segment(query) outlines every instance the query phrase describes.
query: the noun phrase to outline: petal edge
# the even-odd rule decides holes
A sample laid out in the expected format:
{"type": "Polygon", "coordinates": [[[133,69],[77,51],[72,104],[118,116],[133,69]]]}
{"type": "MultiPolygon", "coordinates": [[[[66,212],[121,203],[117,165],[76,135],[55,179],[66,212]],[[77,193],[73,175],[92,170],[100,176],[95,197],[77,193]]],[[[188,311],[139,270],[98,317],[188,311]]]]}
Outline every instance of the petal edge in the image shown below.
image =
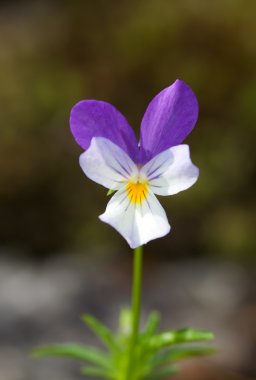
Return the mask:
{"type": "Polygon", "coordinates": [[[143,176],[148,178],[150,187],[154,194],[160,195],[162,196],[173,195],[185,190],[192,186],[197,181],[199,174],[199,169],[191,162],[190,156],[189,145],[183,144],[168,149],[154,157],[145,165],[140,169],[143,176]]]}
{"type": "Polygon", "coordinates": [[[111,104],[103,101],[93,100],[82,100],[73,106],[70,116],[70,125],[71,131],[77,143],[85,150],[87,150],[93,137],[104,137],[110,140],[124,150],[132,159],[136,161],[138,153],[138,144],[133,130],[123,115],[111,104]]]}
{"type": "Polygon", "coordinates": [[[141,128],[140,144],[141,146],[141,159],[142,163],[149,161],[152,157],[173,146],[181,144],[195,126],[198,116],[198,103],[195,95],[191,88],[187,84],[180,80],[176,80],[172,85],[166,88],[156,95],[149,104],[142,119],[141,128]]]}
{"type": "Polygon", "coordinates": [[[129,156],[118,146],[108,139],[101,137],[94,137],[88,149],[80,155],[79,162],[82,169],[88,178],[104,186],[109,189],[116,190],[120,189],[131,175],[136,175],[138,170],[136,166],[129,156]]]}
{"type": "Polygon", "coordinates": [[[105,213],[99,216],[100,220],[110,225],[118,231],[124,238],[132,249],[147,243],[152,240],[162,237],[169,233],[170,229],[170,226],[167,219],[165,211],[153,193],[150,191],[147,200],[140,205],[130,203],[126,193],[125,188],[118,190],[108,203],[105,213]]]}

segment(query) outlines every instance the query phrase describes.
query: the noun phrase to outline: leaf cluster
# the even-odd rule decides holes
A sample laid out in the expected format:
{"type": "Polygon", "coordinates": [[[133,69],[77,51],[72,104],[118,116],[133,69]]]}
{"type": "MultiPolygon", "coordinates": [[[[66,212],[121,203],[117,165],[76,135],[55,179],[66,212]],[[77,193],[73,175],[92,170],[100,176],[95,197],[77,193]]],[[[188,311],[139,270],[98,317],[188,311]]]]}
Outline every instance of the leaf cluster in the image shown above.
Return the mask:
{"type": "Polygon", "coordinates": [[[72,343],[67,344],[46,346],[35,348],[32,353],[35,357],[57,356],[77,359],[85,363],[80,370],[86,376],[112,380],[155,380],[168,378],[178,371],[177,362],[183,359],[198,356],[213,354],[216,349],[212,346],[195,345],[195,343],[212,340],[214,335],[210,332],[197,330],[190,328],[158,332],[158,328],[160,320],[158,313],[154,312],[150,314],[145,327],[138,337],[133,358],[132,372],[127,379],[127,374],[129,363],[129,349],[131,333],[131,314],[129,309],[123,309],[120,314],[119,327],[118,331],[114,333],[92,316],[87,315],[82,316],[82,319],[86,324],[96,335],[105,346],[105,350],[101,350],[90,346],[72,343]]]}

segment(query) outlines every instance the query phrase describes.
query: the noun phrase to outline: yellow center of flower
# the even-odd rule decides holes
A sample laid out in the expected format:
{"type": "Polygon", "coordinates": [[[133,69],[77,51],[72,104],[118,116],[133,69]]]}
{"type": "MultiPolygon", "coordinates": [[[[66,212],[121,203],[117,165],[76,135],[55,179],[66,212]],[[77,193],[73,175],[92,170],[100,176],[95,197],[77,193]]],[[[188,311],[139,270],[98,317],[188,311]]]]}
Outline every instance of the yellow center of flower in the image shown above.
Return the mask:
{"type": "Polygon", "coordinates": [[[135,182],[129,181],[131,182],[128,182],[126,187],[127,193],[129,198],[132,203],[140,204],[144,201],[147,196],[148,190],[148,186],[147,182],[135,182]]]}

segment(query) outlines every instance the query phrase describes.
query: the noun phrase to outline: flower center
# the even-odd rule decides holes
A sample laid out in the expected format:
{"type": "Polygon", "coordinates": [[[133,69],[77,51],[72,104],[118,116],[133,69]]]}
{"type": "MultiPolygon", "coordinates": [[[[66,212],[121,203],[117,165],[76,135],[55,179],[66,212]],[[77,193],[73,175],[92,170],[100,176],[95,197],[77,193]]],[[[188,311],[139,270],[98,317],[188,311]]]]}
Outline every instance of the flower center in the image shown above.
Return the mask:
{"type": "Polygon", "coordinates": [[[147,196],[148,190],[148,186],[147,182],[135,182],[129,181],[127,184],[126,188],[127,192],[129,198],[132,203],[140,204],[144,201],[147,196]]]}

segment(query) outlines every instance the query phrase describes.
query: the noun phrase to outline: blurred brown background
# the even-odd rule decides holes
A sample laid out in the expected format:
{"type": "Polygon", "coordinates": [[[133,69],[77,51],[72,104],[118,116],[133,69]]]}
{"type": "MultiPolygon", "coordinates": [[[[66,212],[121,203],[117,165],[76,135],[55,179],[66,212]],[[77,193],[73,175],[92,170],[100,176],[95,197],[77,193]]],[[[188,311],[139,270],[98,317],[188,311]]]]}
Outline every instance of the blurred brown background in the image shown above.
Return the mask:
{"type": "Polygon", "coordinates": [[[92,313],[113,327],[120,306],[129,303],[131,267],[131,253],[124,240],[110,227],[100,222],[97,216],[104,211],[107,201],[105,189],[87,180],[78,166],[78,157],[81,152],[69,132],[69,111],[78,100],[92,98],[108,101],[121,110],[138,133],[141,118],[148,103],[155,94],[179,77],[193,88],[200,102],[200,120],[187,142],[191,145],[192,160],[201,170],[200,180],[193,188],[176,196],[161,199],[173,228],[172,233],[147,245],[145,257],[144,296],[144,318],[150,309],[159,308],[163,315],[162,328],[190,326],[215,330],[220,352],[214,359],[188,362],[177,379],[250,379],[256,375],[255,230],[255,202],[256,76],[256,2],[252,0],[160,0],[16,1],[0,1],[0,111],[1,116],[0,169],[0,380],[81,379],[74,363],[52,360],[36,362],[26,356],[33,345],[56,341],[77,340],[85,341],[93,339],[77,318],[84,311],[92,313]]]}

